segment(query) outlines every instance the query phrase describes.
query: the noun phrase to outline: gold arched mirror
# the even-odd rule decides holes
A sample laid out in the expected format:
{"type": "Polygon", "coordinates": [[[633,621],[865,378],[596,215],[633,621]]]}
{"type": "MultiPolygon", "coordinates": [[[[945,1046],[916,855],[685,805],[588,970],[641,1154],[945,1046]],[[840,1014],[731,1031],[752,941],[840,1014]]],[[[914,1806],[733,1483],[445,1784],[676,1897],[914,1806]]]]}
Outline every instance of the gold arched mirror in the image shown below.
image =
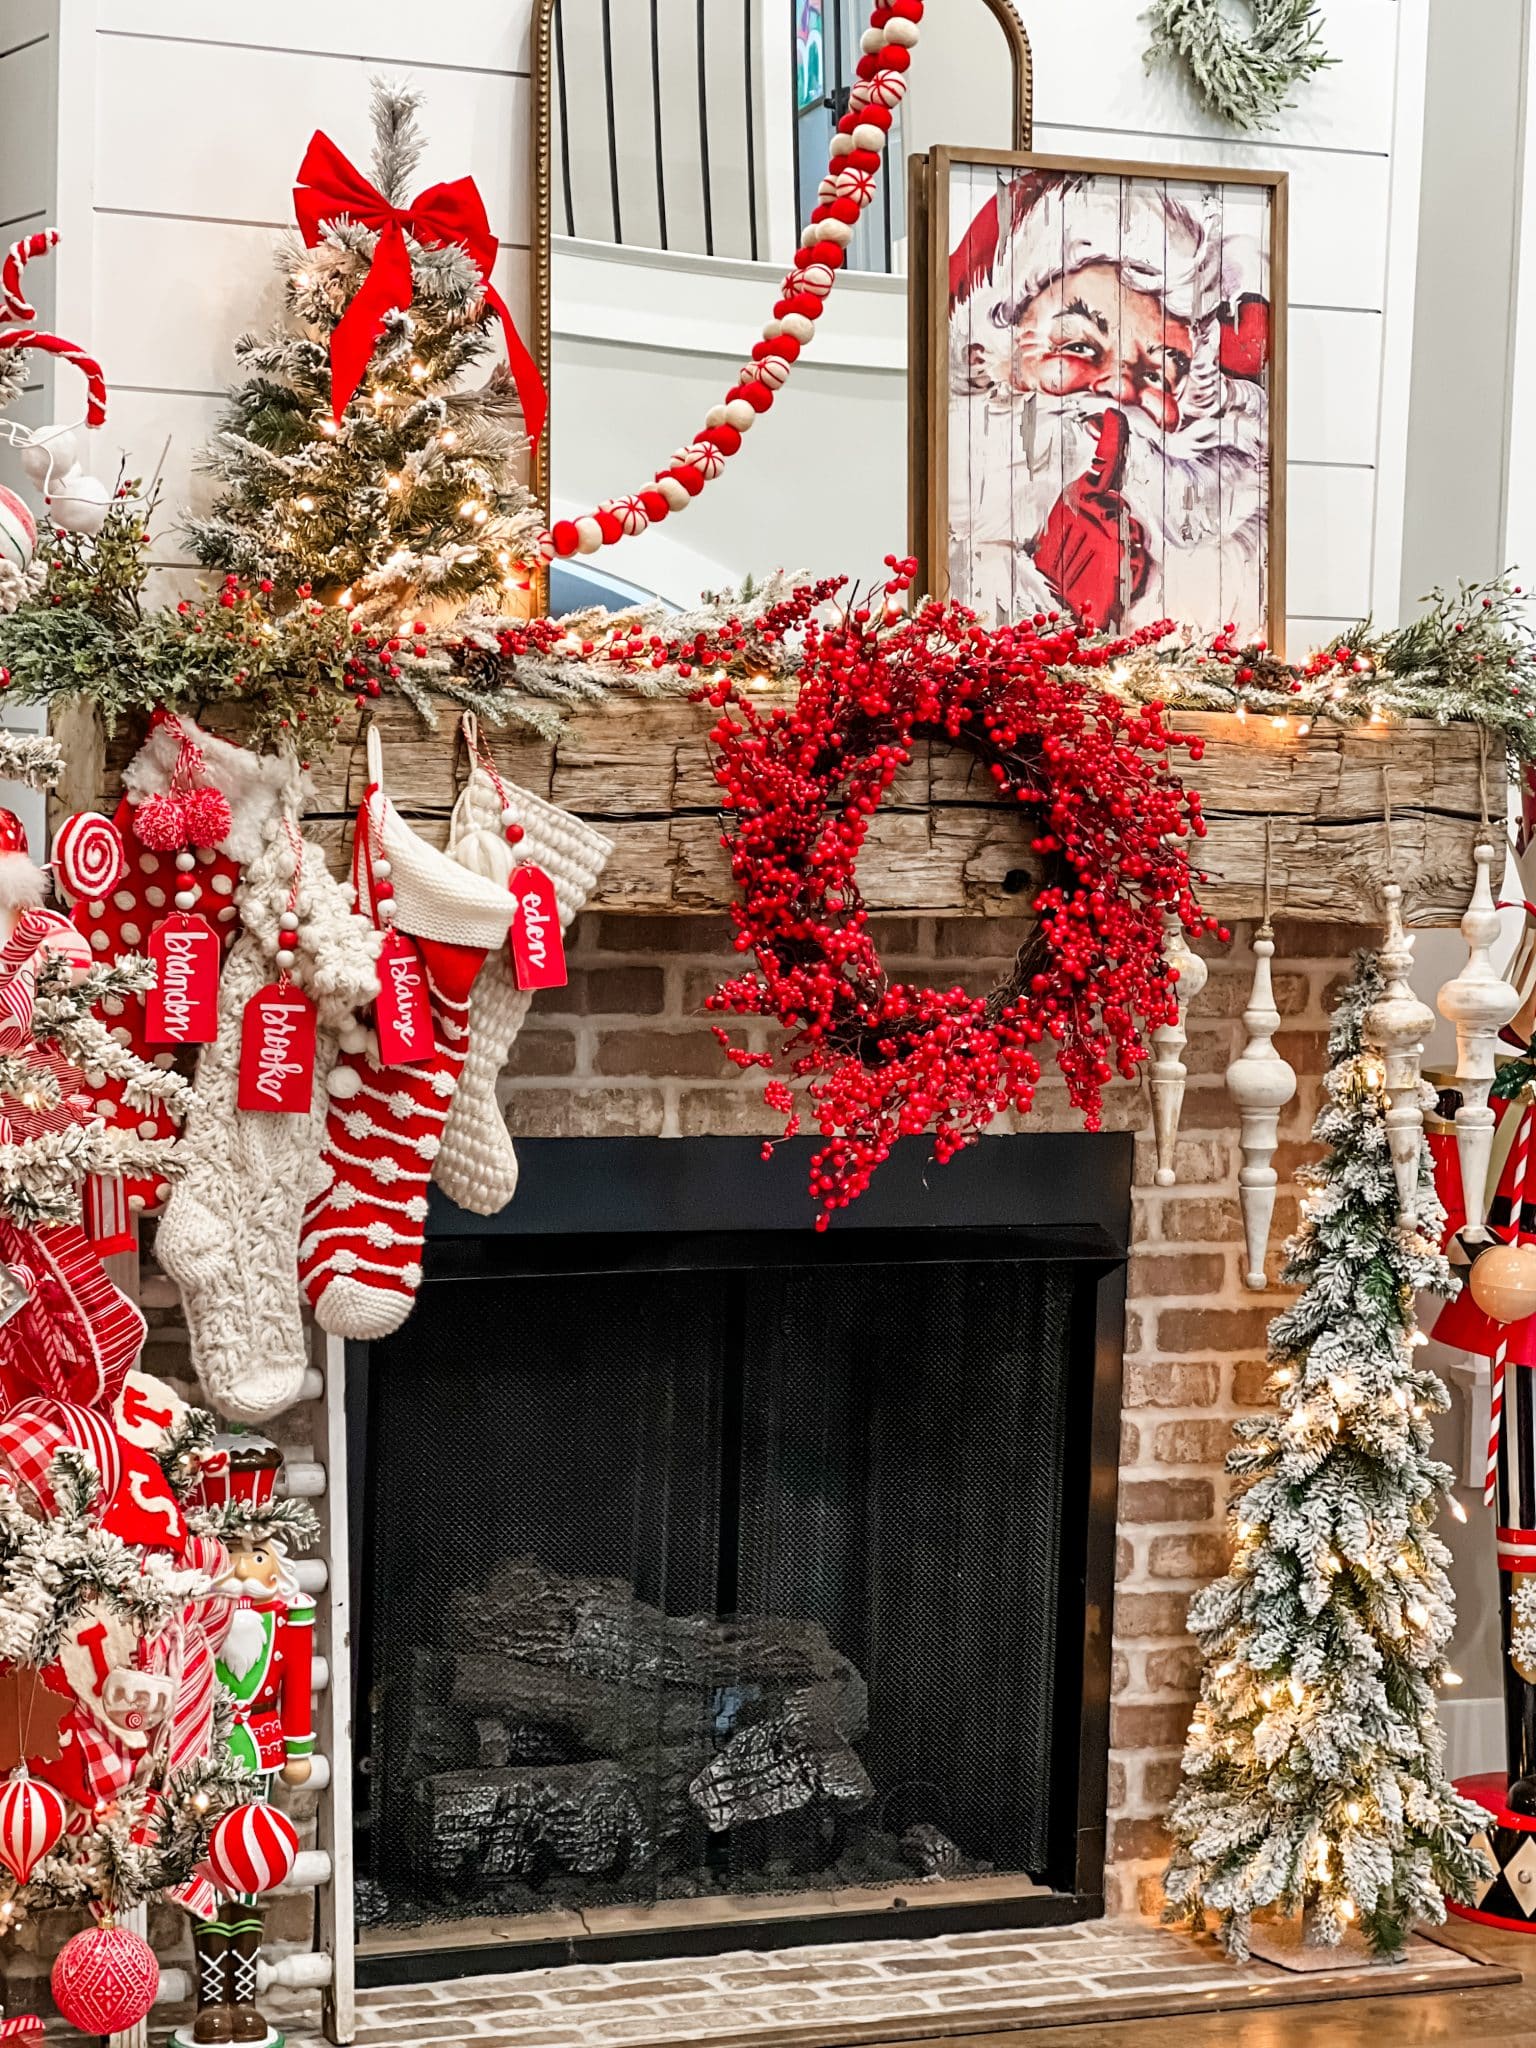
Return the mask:
{"type": "MultiPolygon", "coordinates": [[[[550,427],[538,459],[538,483],[556,518],[642,487],[698,429],[759,336],[813,200],[857,62],[868,0],[537,0],[534,24],[532,309],[535,345],[551,387],[550,427]]],[[[701,591],[779,566],[865,574],[907,543],[907,274],[914,244],[905,165],[937,144],[1024,149],[1031,141],[1032,79],[1028,41],[1012,0],[947,0],[927,10],[920,55],[894,129],[882,191],[862,221],[831,310],[770,427],[686,519],[671,520],[595,561],[559,565],[552,579],[552,610],[640,591],[685,604],[701,591]]]]}

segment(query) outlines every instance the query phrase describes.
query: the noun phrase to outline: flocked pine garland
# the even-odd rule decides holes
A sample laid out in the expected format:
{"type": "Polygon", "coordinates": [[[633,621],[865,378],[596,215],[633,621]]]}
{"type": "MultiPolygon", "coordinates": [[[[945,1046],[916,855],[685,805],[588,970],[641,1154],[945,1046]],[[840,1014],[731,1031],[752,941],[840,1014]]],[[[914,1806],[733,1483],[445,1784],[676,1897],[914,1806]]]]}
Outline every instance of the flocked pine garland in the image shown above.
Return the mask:
{"type": "Polygon", "coordinates": [[[925,0],[884,0],[872,8],[846,111],[840,116],[831,146],[829,166],[778,301],[735,386],[707,416],[704,427],[646,487],[624,497],[607,500],[588,516],[558,522],[538,540],[542,559],[594,553],[686,509],[741,448],[743,437],[773,404],[803,350],[810,345],[863,212],[876,198],[883,156],[895,114],[908,90],[907,72],[919,40],[925,0]]]}

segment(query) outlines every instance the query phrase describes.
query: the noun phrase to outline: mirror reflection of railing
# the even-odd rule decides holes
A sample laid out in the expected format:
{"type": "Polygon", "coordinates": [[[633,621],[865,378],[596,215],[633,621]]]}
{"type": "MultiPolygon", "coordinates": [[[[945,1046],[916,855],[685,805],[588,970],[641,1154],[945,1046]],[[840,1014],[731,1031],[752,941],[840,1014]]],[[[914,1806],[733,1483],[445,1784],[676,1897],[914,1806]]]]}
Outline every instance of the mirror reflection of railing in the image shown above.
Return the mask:
{"type": "MultiPolygon", "coordinates": [[[[866,0],[555,0],[551,25],[554,232],[585,241],[749,260],[787,260],[793,245],[793,226],[813,205],[837,121],[847,107],[867,14],[866,0]]],[[[900,179],[884,183],[880,198],[861,222],[848,256],[851,269],[882,272],[900,269],[905,199],[900,179]]],[[[891,162],[904,160],[900,109],[891,141],[891,162]]]]}

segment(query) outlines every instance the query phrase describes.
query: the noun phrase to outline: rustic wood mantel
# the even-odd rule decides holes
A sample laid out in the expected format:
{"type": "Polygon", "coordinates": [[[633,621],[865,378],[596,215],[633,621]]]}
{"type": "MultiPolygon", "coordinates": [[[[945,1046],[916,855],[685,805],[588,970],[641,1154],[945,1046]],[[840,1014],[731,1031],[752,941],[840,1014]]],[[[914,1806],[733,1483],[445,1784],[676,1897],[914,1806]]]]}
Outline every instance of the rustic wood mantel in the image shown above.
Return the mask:
{"type": "MultiPolygon", "coordinates": [[[[1198,853],[1209,879],[1199,893],[1212,913],[1231,919],[1257,916],[1263,898],[1266,819],[1271,827],[1271,903],[1275,916],[1325,922],[1368,922],[1379,912],[1381,884],[1392,875],[1403,883],[1411,921],[1422,926],[1459,922],[1473,881],[1471,853],[1480,807],[1480,734],[1470,725],[1406,724],[1276,731],[1268,719],[1179,712],[1172,722],[1205,741],[1204,758],[1187,777],[1201,791],[1210,830],[1198,853]],[[1389,790],[1393,819],[1390,851],[1383,813],[1389,790]]],[[[706,741],[711,713],[690,701],[617,698],[573,715],[554,745],[513,729],[488,734],[503,775],[581,814],[614,839],[617,848],[593,901],[598,909],[639,914],[718,912],[731,896],[706,741]]],[[[1016,808],[999,802],[971,757],[936,745],[919,754],[873,822],[860,876],[869,907],[881,913],[950,917],[1017,914],[1034,874],[1016,808]]],[[[440,844],[465,763],[448,715],[437,731],[425,730],[405,702],[382,700],[374,710],[384,743],[387,783],[402,812],[440,844]]],[[[70,762],[60,808],[109,807],[138,735],[124,729],[107,745],[91,720],[77,719],[60,726],[70,762]]],[[[338,850],[365,780],[361,739],[339,745],[314,768],[314,828],[338,850]]],[[[206,720],[210,728],[240,738],[239,716],[220,706],[206,720]]],[[[1499,816],[1503,797],[1496,750],[1490,749],[1491,799],[1499,816]]]]}

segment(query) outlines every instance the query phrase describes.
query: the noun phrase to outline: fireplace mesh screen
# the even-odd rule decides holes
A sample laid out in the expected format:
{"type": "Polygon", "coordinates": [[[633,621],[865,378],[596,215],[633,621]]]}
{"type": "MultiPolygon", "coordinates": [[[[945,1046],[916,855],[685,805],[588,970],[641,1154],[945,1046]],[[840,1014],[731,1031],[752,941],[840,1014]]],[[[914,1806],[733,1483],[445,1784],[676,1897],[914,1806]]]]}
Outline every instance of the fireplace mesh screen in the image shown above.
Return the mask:
{"type": "Polygon", "coordinates": [[[366,1746],[363,1918],[398,1923],[799,1891],[824,1893],[997,1873],[1038,1873],[1046,1865],[1065,1510],[1084,1463],[1068,1440],[1079,1282],[1069,1269],[1043,1264],[955,1261],[572,1273],[431,1286],[403,1332],[370,1352],[367,1542],[362,1643],[366,1746]]]}

